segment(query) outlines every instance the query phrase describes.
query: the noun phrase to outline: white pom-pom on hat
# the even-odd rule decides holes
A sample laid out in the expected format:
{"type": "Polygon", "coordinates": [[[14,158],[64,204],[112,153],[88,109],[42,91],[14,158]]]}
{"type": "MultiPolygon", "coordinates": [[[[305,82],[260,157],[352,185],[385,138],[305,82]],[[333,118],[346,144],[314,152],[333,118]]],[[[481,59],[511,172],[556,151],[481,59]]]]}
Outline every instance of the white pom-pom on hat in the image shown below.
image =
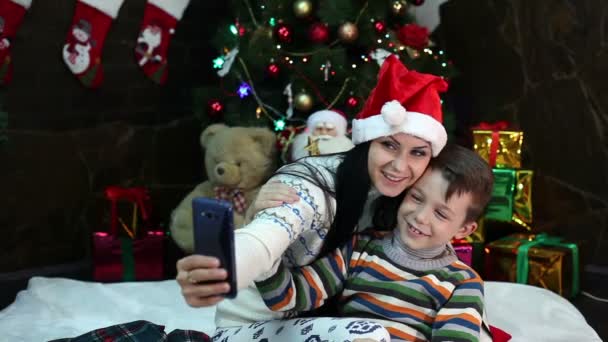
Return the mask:
{"type": "Polygon", "coordinates": [[[391,126],[399,126],[405,121],[407,114],[406,109],[397,100],[393,100],[384,104],[381,109],[381,114],[384,121],[391,126]]]}

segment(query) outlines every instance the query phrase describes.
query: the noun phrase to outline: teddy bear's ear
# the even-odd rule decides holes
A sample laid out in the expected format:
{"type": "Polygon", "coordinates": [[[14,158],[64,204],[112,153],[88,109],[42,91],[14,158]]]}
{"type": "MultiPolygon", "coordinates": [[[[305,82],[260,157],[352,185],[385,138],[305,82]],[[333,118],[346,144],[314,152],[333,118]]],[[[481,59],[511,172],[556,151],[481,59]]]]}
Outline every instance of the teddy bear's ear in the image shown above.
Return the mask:
{"type": "Polygon", "coordinates": [[[216,133],[229,127],[224,124],[213,124],[211,125],[210,125],[201,133],[200,138],[201,147],[206,148],[211,138],[216,135],[216,133]]]}
{"type": "Polygon", "coordinates": [[[255,142],[259,143],[262,147],[262,151],[269,151],[270,155],[275,152],[276,146],[276,137],[274,133],[270,130],[266,128],[251,128],[250,135],[255,142]]]}

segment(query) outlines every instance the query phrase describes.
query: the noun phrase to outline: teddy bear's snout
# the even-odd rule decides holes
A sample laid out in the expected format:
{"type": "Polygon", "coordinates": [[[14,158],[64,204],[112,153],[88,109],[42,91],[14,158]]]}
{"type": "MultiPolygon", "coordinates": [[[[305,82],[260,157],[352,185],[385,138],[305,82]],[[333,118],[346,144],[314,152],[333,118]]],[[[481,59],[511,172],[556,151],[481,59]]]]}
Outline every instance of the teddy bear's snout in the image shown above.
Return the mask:
{"type": "Polygon", "coordinates": [[[237,166],[224,162],[217,165],[214,170],[215,172],[215,177],[219,183],[229,186],[234,186],[240,182],[240,173],[237,166]]]}

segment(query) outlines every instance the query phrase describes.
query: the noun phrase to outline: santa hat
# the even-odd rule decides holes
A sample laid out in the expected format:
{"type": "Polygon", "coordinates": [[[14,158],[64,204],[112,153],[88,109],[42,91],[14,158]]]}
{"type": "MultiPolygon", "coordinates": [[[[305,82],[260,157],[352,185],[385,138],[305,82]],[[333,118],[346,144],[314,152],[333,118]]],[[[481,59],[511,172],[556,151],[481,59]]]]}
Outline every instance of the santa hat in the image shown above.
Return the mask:
{"type": "Polygon", "coordinates": [[[310,115],[307,120],[307,128],[311,131],[320,123],[330,123],[334,125],[338,136],[345,135],[347,127],[347,119],[343,114],[333,110],[320,110],[310,115]]]}
{"type": "Polygon", "coordinates": [[[368,98],[362,110],[353,121],[353,143],[357,144],[401,132],[412,135],[427,141],[431,144],[432,155],[436,156],[447,143],[447,133],[442,124],[442,111],[439,93],[447,90],[447,83],[439,77],[408,70],[394,55],[390,55],[384,62],[379,73],[378,82],[368,98]]]}

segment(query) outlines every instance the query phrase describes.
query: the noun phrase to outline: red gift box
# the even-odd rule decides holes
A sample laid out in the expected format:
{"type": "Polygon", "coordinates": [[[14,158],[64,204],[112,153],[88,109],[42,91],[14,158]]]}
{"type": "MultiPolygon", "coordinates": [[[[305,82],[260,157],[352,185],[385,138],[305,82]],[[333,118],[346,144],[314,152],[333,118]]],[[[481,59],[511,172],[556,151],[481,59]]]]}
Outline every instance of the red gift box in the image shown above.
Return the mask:
{"type": "Polygon", "coordinates": [[[143,188],[124,188],[113,186],[106,188],[105,195],[111,204],[110,230],[93,232],[93,277],[95,281],[102,281],[106,282],[117,281],[152,280],[159,280],[164,278],[164,257],[165,235],[164,231],[158,229],[150,228],[149,218],[150,210],[150,198],[148,192],[143,188]],[[127,226],[119,215],[119,205],[125,202],[133,206],[132,220],[131,227],[127,226]],[[137,223],[140,216],[143,223],[139,233],[137,229],[137,223]],[[119,223],[123,227],[119,230],[119,223]]]}
{"type": "Polygon", "coordinates": [[[459,260],[472,267],[473,267],[473,246],[469,243],[463,240],[455,240],[451,242],[454,249],[459,260]]]}

